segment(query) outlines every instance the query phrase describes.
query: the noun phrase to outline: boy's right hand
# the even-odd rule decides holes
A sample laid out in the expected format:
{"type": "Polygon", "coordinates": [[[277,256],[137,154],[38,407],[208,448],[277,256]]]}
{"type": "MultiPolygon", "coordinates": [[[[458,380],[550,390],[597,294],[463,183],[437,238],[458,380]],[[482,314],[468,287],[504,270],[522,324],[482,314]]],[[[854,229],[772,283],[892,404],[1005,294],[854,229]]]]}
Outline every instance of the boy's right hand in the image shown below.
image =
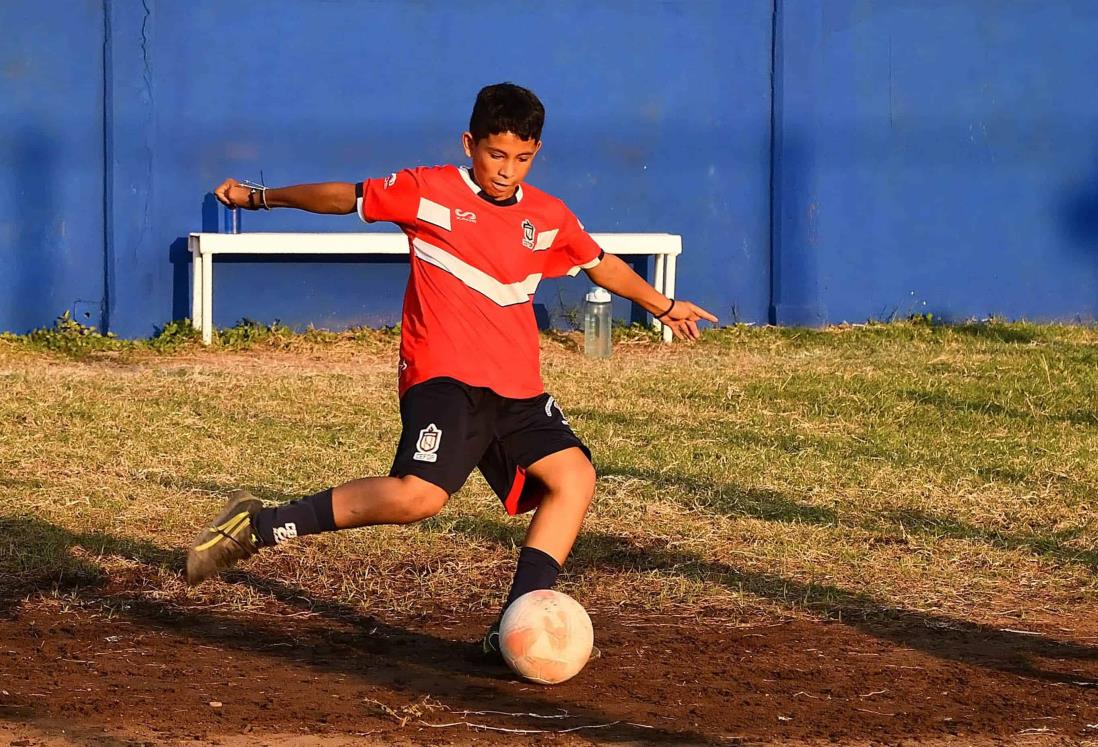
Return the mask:
{"type": "Polygon", "coordinates": [[[228,178],[214,190],[214,194],[218,201],[230,208],[242,208],[250,210],[256,210],[261,206],[250,188],[239,184],[234,178],[228,178]]]}
{"type": "Polygon", "coordinates": [[[718,318],[704,309],[688,301],[676,299],[667,313],[657,318],[660,322],[671,329],[675,337],[691,341],[699,340],[701,334],[696,323],[700,321],[708,321],[714,324],[718,323],[718,318]]]}

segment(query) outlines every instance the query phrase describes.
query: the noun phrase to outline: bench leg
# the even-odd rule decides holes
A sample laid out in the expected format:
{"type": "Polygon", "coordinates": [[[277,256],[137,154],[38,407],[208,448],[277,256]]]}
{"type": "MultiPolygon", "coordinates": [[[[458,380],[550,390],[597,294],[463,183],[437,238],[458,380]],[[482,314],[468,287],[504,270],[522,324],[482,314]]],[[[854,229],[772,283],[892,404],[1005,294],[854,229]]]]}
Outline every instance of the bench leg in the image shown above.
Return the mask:
{"type": "MultiPolygon", "coordinates": [[[[675,298],[676,271],[677,257],[674,255],[667,255],[666,266],[664,278],[664,295],[670,298],[675,298]]],[[[674,337],[671,328],[663,325],[663,339],[665,343],[670,343],[674,337]]]]}
{"type": "MultiPolygon", "coordinates": [[[[656,290],[665,294],[664,287],[666,255],[660,254],[654,255],[654,281],[653,285],[656,290]]],[[[653,317],[652,324],[655,329],[659,330],[663,329],[662,323],[653,317]]]]}
{"type": "Polygon", "coordinates": [[[189,236],[188,240],[189,248],[192,258],[192,294],[190,316],[193,327],[198,330],[202,329],[201,315],[202,311],[202,256],[197,247],[197,239],[189,236]]]}
{"type": "Polygon", "coordinates": [[[201,326],[203,344],[208,345],[212,343],[212,334],[213,330],[212,317],[213,280],[212,276],[213,266],[213,255],[203,257],[201,270],[202,274],[202,308],[201,315],[202,319],[201,326]]]}

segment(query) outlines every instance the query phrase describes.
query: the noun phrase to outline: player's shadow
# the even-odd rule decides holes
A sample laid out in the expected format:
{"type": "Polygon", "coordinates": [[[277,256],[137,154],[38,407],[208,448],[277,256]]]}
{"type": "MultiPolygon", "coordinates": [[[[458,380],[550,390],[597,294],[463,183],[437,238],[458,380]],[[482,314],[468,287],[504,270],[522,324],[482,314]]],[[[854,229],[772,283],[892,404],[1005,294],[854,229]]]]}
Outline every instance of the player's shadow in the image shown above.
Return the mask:
{"type": "MultiPolygon", "coordinates": [[[[805,582],[775,574],[742,570],[730,565],[671,548],[663,541],[640,544],[636,539],[600,532],[582,532],[567,566],[569,573],[612,570],[634,573],[656,571],[689,579],[716,582],[732,590],[808,610],[827,619],[836,621],[879,639],[914,648],[931,656],[1066,685],[1078,684],[1080,676],[1077,672],[1055,671],[1036,662],[1041,660],[1063,662],[1069,660],[1098,661],[1098,647],[1077,643],[1060,641],[1038,634],[1013,632],[956,618],[881,604],[870,596],[827,584],[805,582]]],[[[509,547],[522,542],[523,528],[483,517],[466,517],[455,522],[454,530],[478,539],[496,541],[509,547]]]]}
{"type": "MultiPolygon", "coordinates": [[[[448,640],[388,623],[346,604],[317,598],[297,586],[238,570],[225,574],[226,582],[241,584],[288,607],[324,617],[319,625],[295,625],[290,635],[285,616],[235,615],[172,602],[141,591],[141,579],[111,578],[93,559],[116,556],[138,563],[137,577],[159,568],[178,574],[184,563],[184,552],[145,541],[117,537],[103,532],[74,532],[35,518],[0,516],[0,533],[11,546],[29,548],[28,552],[9,560],[0,554],[0,571],[11,578],[0,589],[0,616],[13,616],[27,598],[39,592],[64,593],[68,598],[86,602],[110,601],[113,613],[149,628],[163,630],[181,638],[192,637],[218,647],[289,660],[294,665],[355,678],[403,692],[421,682],[423,692],[456,710],[480,711],[489,696],[494,710],[516,714],[508,728],[541,730],[547,727],[534,714],[558,713],[566,709],[574,723],[611,724],[585,736],[595,742],[708,744],[714,741],[702,734],[629,724],[610,713],[564,702],[546,689],[544,697],[524,687],[513,687],[514,676],[501,666],[486,665],[470,642],[448,640]]],[[[24,714],[3,714],[7,720],[42,718],[49,715],[29,708],[24,714]]]]}

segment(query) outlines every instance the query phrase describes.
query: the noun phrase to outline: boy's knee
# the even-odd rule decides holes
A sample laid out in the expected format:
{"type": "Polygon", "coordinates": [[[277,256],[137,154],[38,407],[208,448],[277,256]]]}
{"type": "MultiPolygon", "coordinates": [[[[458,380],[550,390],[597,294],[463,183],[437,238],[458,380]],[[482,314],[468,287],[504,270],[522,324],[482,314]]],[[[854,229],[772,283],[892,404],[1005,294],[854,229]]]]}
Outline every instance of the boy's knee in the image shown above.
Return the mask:
{"type": "Polygon", "coordinates": [[[585,461],[583,467],[578,470],[576,479],[579,487],[589,501],[593,497],[595,490],[597,476],[593,464],[589,461],[585,461]]]}
{"type": "Polygon", "coordinates": [[[532,479],[542,499],[554,502],[581,503],[588,506],[594,497],[596,481],[595,469],[589,458],[578,448],[571,448],[551,455],[535,462],[528,470],[527,477],[532,479]]]}
{"type": "Polygon", "coordinates": [[[411,523],[432,517],[439,513],[448,501],[450,495],[442,488],[419,478],[412,476],[401,477],[400,500],[402,507],[402,523],[411,523]]]}
{"type": "Polygon", "coordinates": [[[566,497],[571,500],[590,502],[594,496],[596,481],[596,474],[593,466],[587,459],[581,462],[577,461],[576,465],[564,473],[558,475],[550,487],[550,491],[566,497]]]}

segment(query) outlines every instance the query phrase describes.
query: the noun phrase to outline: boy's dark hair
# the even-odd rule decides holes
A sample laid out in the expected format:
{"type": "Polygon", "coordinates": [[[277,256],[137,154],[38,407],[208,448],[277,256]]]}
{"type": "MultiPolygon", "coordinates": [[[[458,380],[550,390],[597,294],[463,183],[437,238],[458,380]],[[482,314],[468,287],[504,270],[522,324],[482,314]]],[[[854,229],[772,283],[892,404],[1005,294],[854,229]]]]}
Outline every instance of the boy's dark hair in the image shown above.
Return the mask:
{"type": "Polygon", "coordinates": [[[482,88],[478,94],[472,112],[469,128],[474,140],[478,141],[492,134],[510,132],[521,139],[540,141],[545,115],[544,106],[535,94],[529,90],[511,83],[499,83],[482,88]]]}

